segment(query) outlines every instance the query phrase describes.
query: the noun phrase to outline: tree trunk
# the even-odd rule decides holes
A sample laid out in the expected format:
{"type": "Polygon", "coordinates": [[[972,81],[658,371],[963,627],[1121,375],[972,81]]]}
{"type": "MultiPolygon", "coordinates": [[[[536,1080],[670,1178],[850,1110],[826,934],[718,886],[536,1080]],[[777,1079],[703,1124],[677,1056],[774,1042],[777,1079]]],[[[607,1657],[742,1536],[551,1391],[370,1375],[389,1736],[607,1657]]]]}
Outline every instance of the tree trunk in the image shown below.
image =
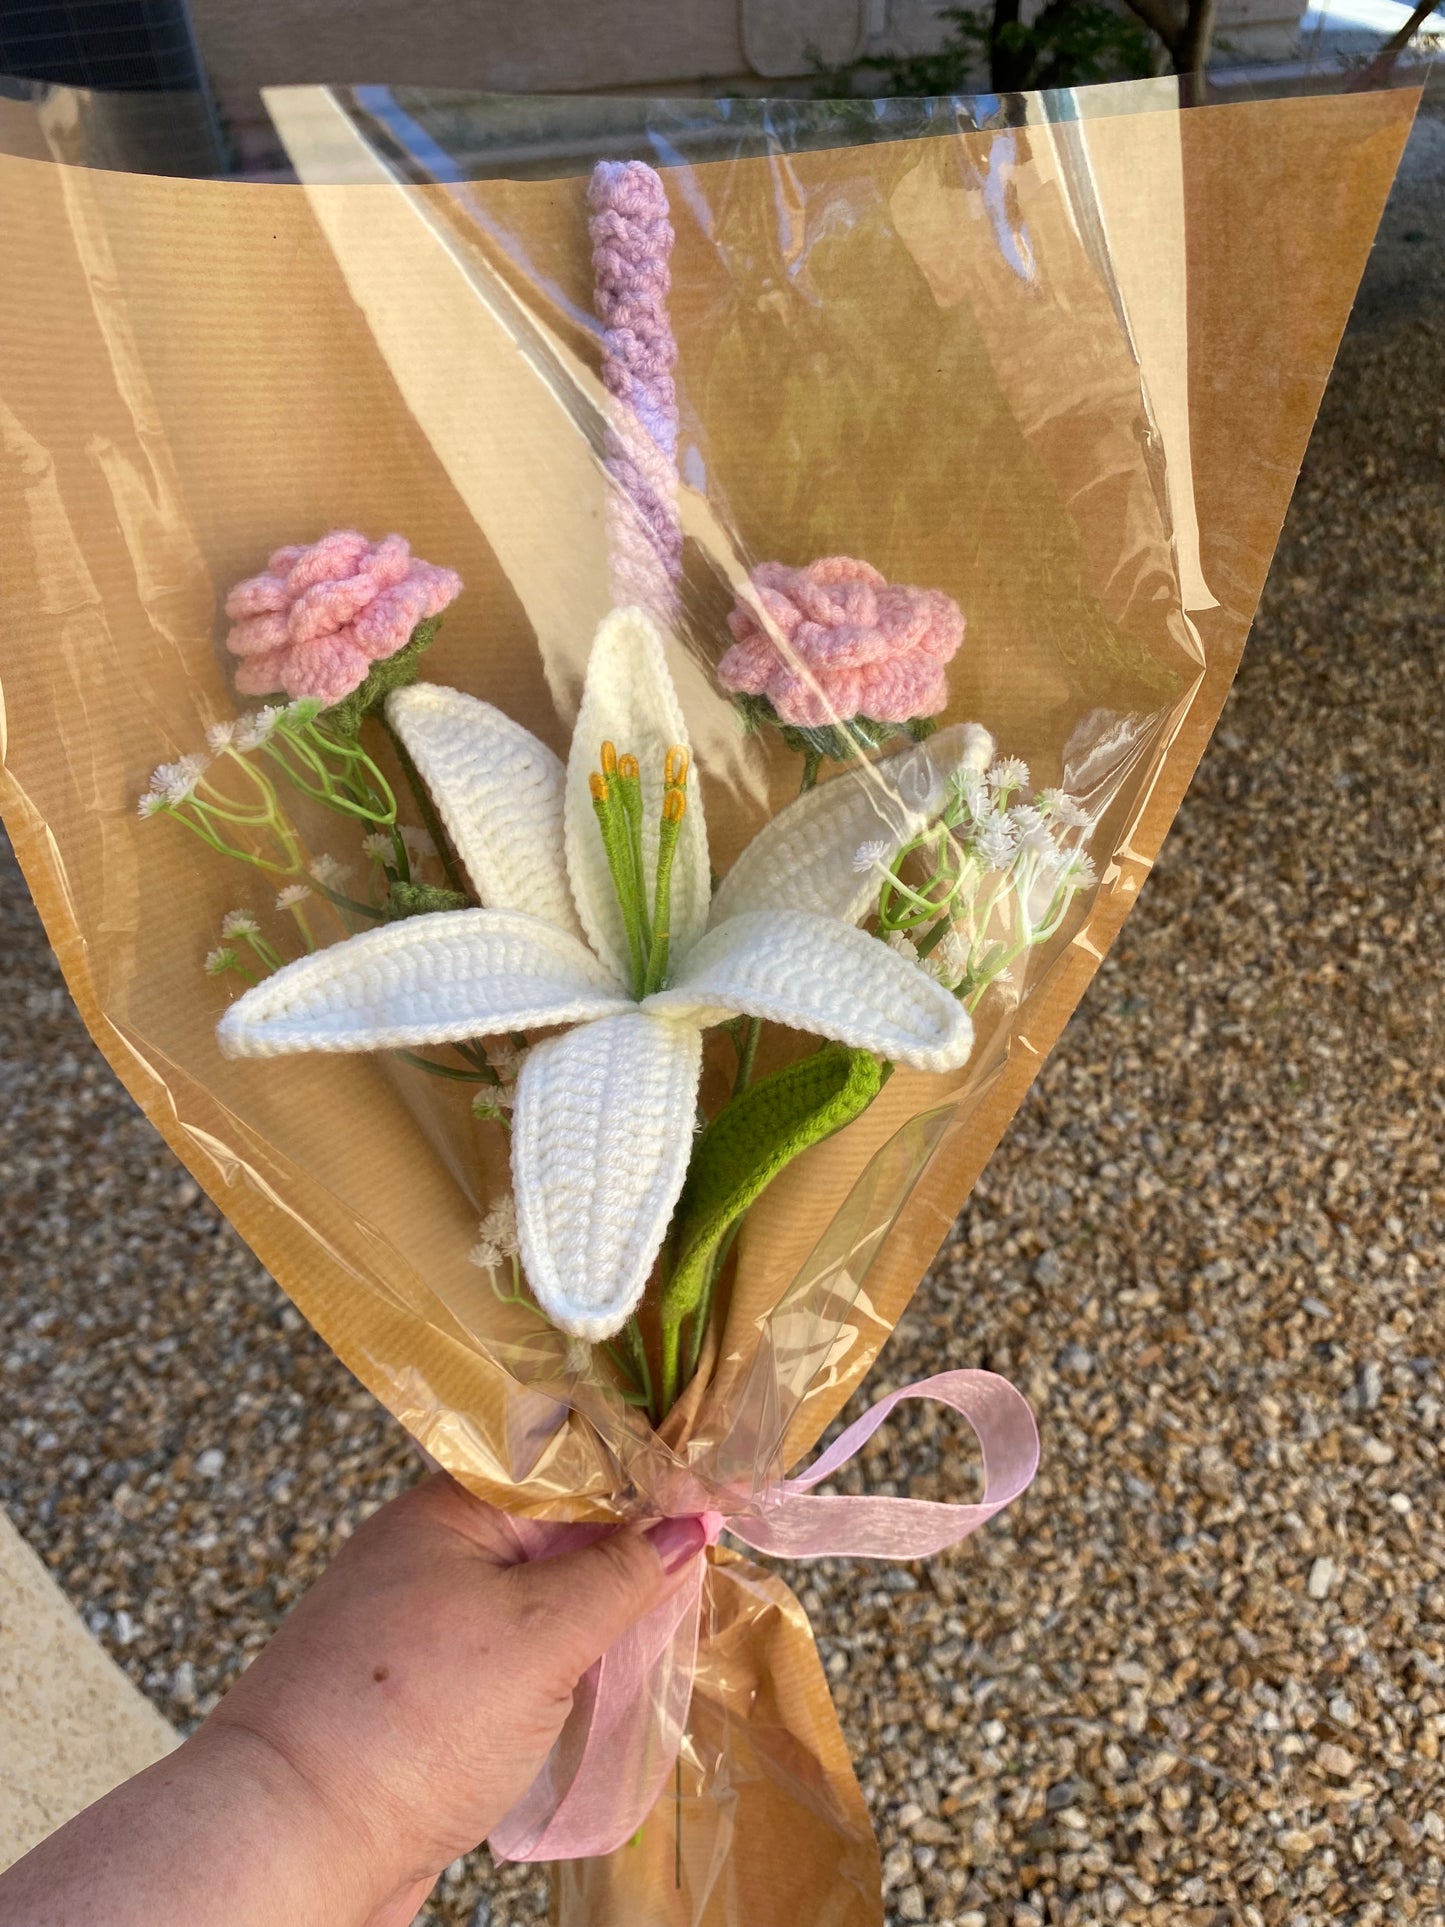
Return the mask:
{"type": "Polygon", "coordinates": [[[1018,27],[1020,20],[1021,0],[994,0],[989,38],[990,84],[993,91],[1000,94],[1022,91],[1028,86],[1030,59],[1026,51],[1012,43],[1006,29],[1018,27]]]}

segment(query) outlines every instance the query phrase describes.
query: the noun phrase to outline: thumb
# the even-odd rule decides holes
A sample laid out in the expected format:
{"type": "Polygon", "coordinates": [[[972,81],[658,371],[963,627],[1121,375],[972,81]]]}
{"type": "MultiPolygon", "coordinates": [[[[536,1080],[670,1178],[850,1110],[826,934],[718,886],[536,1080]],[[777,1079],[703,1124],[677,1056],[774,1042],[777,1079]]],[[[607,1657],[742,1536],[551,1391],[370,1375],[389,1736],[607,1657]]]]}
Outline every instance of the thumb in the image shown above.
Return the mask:
{"type": "Polygon", "coordinates": [[[510,1568],[511,1576],[521,1591],[525,1610],[547,1620],[575,1681],[608,1647],[674,1590],[687,1566],[703,1552],[708,1534],[700,1517],[665,1519],[644,1531],[629,1527],[609,1534],[576,1551],[510,1568]]]}

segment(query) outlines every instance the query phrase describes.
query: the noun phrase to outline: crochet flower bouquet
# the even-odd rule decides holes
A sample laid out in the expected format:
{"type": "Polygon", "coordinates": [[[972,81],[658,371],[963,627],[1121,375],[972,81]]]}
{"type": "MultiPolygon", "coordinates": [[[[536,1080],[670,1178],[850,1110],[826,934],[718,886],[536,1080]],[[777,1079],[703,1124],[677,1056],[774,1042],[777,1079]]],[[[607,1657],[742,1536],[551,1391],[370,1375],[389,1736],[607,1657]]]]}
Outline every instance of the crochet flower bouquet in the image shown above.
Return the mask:
{"type": "Polygon", "coordinates": [[[741,1555],[919,1558],[956,1544],[1026,1489],[1037,1457],[1023,1397],[976,1361],[987,1308],[962,1320],[927,1381],[895,1389],[809,1465],[807,1452],[862,1378],[1136,892],[1223,700],[1405,122],[1401,97],[1278,104],[1254,118],[1141,113],[851,145],[840,139],[706,165],[603,161],[588,178],[408,188],[357,104],[304,92],[271,101],[302,186],[217,186],[4,160],[10,342],[46,342],[4,373],[6,817],[86,1020],[149,1113],[320,1330],[433,1456],[511,1516],[519,1557],[541,1557],[629,1517],[701,1514],[711,1544],[678,1594],[593,1671],[548,1769],[491,1841],[501,1856],[558,1861],[558,1909],[574,1921],[876,1922],[877,1853],[802,1613],[778,1575],[741,1555]],[[901,1397],[929,1397],[962,1415],[982,1446],[982,1491],[946,1502],[820,1492],[901,1397]],[[1220,183],[1268,178],[1330,217],[1273,227],[1254,205],[1247,275],[1224,222],[1185,215],[1220,183]]]}

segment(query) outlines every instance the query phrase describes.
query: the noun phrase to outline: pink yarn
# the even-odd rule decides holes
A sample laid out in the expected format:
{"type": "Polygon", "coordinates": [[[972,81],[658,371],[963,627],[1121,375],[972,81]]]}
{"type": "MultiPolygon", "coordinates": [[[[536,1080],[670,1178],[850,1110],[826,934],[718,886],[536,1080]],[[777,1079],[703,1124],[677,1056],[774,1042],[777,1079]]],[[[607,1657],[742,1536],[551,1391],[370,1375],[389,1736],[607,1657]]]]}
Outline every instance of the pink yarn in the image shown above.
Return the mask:
{"type": "Polygon", "coordinates": [[[861,718],[896,724],[939,713],[948,703],[944,667],[961,645],[966,622],[957,604],[943,592],[891,584],[869,564],[846,557],[831,557],[797,568],[767,562],[751,573],[750,587],[727,619],[735,640],[718,665],[718,679],[730,692],[767,697],[783,724],[816,729],[861,718]]]}
{"type": "Polygon", "coordinates": [[[645,162],[599,162],[589,184],[596,309],[604,327],[602,375],[612,400],[606,439],[606,464],[614,485],[608,499],[608,526],[613,598],[620,605],[641,604],[668,625],[675,616],[683,540],[678,519],[676,456],[678,415],[673,372],[677,352],[668,313],[671,250],[675,239],[661,177],[645,162]]]}
{"type": "Polygon", "coordinates": [[[226,645],[239,660],[235,681],[239,693],[258,697],[284,691],[290,698],[315,697],[330,707],[363,683],[373,662],[392,656],[405,646],[419,622],[444,610],[461,591],[461,580],[453,571],[411,558],[408,542],[393,533],[374,545],[355,530],[336,530],[313,544],[280,548],[269,557],[266,572],[236,584],[224,604],[233,624],[226,645]]]}

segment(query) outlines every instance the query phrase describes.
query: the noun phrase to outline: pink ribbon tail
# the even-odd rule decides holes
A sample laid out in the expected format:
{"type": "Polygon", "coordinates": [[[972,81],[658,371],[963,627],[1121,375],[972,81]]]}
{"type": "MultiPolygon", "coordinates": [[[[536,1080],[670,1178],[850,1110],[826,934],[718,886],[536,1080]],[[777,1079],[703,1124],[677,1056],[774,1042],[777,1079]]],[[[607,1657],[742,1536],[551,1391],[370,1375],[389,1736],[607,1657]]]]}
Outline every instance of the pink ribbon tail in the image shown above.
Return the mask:
{"type": "MultiPolygon", "coordinates": [[[[768,1490],[755,1511],[705,1515],[712,1544],[722,1526],[757,1552],[790,1559],[835,1556],[905,1560],[927,1557],[964,1540],[1025,1490],[1038,1470],[1038,1434],[1026,1400],[1006,1379],[983,1371],[955,1371],[920,1380],[880,1399],[802,1473],[768,1490]],[[846,1464],[904,1399],[931,1399],[961,1413],[976,1435],[984,1462],[984,1491],[978,1503],[956,1504],[880,1496],[824,1495],[811,1490],[846,1464]]],[[[583,1679],[564,1732],[528,1793],[488,1837],[495,1858],[528,1861],[600,1856],[614,1851],[634,1834],[652,1809],[677,1758],[685,1728],[695,1668],[705,1560],[700,1556],[681,1585],[604,1654],[583,1679]]],[[[512,1519],[524,1557],[551,1557],[594,1539],[609,1528],[512,1519]]]]}

